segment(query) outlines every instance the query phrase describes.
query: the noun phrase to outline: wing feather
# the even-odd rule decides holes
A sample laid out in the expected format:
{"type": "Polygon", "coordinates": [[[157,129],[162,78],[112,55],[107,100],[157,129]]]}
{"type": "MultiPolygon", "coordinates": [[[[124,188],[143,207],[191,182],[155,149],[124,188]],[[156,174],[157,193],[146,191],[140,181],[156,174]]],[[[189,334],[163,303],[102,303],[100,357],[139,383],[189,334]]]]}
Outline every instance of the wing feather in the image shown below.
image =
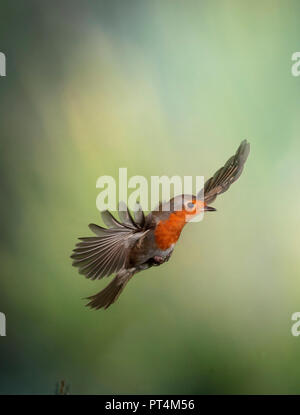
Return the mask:
{"type": "Polygon", "coordinates": [[[240,176],[242,172],[250,150],[250,144],[245,140],[243,140],[235,154],[228,159],[224,166],[219,169],[214,175],[205,182],[204,188],[198,193],[197,198],[202,199],[207,203],[213,202],[219,194],[224,193],[240,176]]]}
{"type": "Polygon", "coordinates": [[[101,212],[101,216],[104,223],[108,228],[117,228],[121,229],[124,228],[124,225],[119,222],[108,210],[101,212]]]}
{"type": "Polygon", "coordinates": [[[135,223],[142,228],[145,224],[145,217],[144,213],[140,204],[138,202],[137,207],[137,208],[134,212],[135,223]]]}
{"type": "Polygon", "coordinates": [[[144,235],[146,230],[141,227],[141,224],[144,223],[144,214],[138,222],[134,220],[127,206],[125,210],[119,210],[120,222],[108,211],[102,212],[102,218],[108,229],[95,224],[90,224],[89,227],[96,237],[81,237],[73,250],[71,257],[73,260],[73,266],[77,267],[80,273],[91,279],[99,279],[117,272],[126,266],[127,254],[129,249],[134,245],[136,241],[144,235]]]}

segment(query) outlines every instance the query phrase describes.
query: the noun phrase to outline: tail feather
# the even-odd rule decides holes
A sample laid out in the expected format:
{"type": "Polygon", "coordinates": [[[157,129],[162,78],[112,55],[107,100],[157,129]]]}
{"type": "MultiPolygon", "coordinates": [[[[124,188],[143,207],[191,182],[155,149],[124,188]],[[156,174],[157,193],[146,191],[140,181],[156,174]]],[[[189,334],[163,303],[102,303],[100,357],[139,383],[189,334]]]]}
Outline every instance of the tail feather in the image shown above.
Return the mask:
{"type": "Polygon", "coordinates": [[[118,273],[115,277],[103,290],[96,294],[87,298],[90,302],[86,305],[89,307],[97,310],[101,308],[106,309],[117,300],[128,282],[134,274],[134,271],[129,271],[125,270],[127,271],[122,271],[118,273]]]}

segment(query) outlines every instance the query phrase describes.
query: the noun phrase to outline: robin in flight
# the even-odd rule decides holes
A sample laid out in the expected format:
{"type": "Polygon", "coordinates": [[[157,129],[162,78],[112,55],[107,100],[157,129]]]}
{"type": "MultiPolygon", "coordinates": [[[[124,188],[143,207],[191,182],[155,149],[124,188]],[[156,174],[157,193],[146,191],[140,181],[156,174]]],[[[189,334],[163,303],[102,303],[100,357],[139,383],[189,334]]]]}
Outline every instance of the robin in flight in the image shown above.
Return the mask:
{"type": "Polygon", "coordinates": [[[168,202],[160,203],[159,207],[145,216],[140,206],[132,215],[126,206],[119,207],[119,221],[107,210],[101,213],[103,221],[108,228],[101,227],[95,224],[90,224],[89,228],[97,236],[80,238],[72,254],[73,265],[79,269],[79,273],[84,275],[88,278],[94,280],[116,273],[115,277],[102,291],[88,298],[88,306],[94,309],[107,308],[116,301],[129,281],[136,273],[154,266],[158,266],[168,261],[180,236],[183,227],[199,212],[217,210],[207,204],[214,201],[218,195],[228,190],[231,184],[237,180],[241,174],[250,149],[249,143],[244,139],[234,155],[210,178],[205,182],[204,187],[197,195],[180,195],[173,198],[168,202]]]}

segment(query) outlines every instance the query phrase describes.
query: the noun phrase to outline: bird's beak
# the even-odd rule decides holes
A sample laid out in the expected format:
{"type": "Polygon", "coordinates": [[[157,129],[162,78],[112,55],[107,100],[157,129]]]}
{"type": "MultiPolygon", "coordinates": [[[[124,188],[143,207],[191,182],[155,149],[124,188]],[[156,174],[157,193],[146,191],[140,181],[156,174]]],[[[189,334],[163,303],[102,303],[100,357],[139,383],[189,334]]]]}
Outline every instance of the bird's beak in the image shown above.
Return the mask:
{"type": "Polygon", "coordinates": [[[204,209],[204,211],[215,211],[217,210],[213,207],[209,206],[205,206],[204,209]]]}

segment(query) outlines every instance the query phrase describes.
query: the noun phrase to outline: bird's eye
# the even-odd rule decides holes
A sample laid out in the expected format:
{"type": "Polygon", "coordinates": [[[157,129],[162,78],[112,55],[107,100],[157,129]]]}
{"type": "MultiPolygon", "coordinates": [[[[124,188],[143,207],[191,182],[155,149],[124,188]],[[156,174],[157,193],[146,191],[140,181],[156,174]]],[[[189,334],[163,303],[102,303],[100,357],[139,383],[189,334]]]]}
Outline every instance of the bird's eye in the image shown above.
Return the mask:
{"type": "Polygon", "coordinates": [[[193,209],[194,207],[194,203],[190,202],[189,201],[186,205],[188,209],[193,209]]]}

